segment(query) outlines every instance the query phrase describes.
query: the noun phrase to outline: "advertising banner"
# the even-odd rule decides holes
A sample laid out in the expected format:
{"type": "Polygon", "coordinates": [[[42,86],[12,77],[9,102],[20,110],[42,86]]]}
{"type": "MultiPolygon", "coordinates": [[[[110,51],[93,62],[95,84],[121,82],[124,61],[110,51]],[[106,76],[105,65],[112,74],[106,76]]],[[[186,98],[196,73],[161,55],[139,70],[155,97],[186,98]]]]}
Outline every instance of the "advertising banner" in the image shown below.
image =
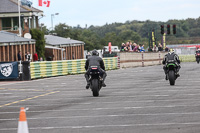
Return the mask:
{"type": "Polygon", "coordinates": [[[18,66],[18,62],[0,62],[0,79],[14,79],[19,77],[18,66]]]}

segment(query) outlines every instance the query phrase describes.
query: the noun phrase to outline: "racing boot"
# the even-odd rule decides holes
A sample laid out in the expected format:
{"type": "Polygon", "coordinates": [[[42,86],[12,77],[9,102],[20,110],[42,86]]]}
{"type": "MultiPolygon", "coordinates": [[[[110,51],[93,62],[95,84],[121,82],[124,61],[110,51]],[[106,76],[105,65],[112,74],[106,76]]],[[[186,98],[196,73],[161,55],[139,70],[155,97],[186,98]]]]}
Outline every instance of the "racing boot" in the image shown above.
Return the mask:
{"type": "Polygon", "coordinates": [[[165,79],[168,80],[168,75],[167,73],[165,79]]]}
{"type": "Polygon", "coordinates": [[[91,82],[87,82],[86,89],[89,89],[90,83],[91,82]]]}
{"type": "Polygon", "coordinates": [[[180,77],[180,75],[178,71],[176,74],[177,77],[180,77]]]}
{"type": "Polygon", "coordinates": [[[86,89],[89,89],[90,84],[89,80],[89,76],[86,74],[85,73],[86,83],[87,81],[86,89]]]}
{"type": "Polygon", "coordinates": [[[105,72],[102,77],[103,81],[102,79],[102,87],[106,87],[106,86],[105,82],[104,82],[107,75],[105,72]]]}
{"type": "Polygon", "coordinates": [[[103,80],[102,85],[102,87],[106,87],[106,85],[103,80]]]}

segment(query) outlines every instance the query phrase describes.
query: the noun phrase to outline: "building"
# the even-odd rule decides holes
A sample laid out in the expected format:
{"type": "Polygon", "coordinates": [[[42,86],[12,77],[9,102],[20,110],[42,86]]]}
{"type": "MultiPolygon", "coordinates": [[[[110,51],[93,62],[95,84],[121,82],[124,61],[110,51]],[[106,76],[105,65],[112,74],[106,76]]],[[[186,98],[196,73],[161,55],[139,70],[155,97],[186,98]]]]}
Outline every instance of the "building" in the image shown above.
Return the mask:
{"type": "MultiPolygon", "coordinates": [[[[0,37],[0,61],[16,61],[17,55],[16,57],[18,50],[22,51],[22,60],[24,60],[24,58],[25,52],[29,51],[32,55],[36,52],[35,45],[35,40],[29,39],[31,38],[30,33],[30,29],[37,28],[39,28],[39,19],[43,17],[43,11],[37,9],[33,7],[31,7],[31,4],[27,5],[20,5],[20,15],[21,23],[22,31],[21,29],[22,37],[18,37],[17,34],[19,34],[19,19],[18,0],[0,0],[0,32],[1,36],[0,37]],[[7,32],[11,32],[11,34],[10,34],[7,32]],[[21,38],[24,37],[26,38],[21,38]]],[[[80,41],[74,40],[67,38],[57,37],[59,36],[46,35],[45,38],[46,38],[45,55],[46,60],[58,60],[83,59],[84,57],[84,42],[80,41]]]]}
{"type": "Polygon", "coordinates": [[[46,44],[45,47],[45,55],[46,59],[51,58],[49,59],[56,60],[64,60],[79,59],[83,59],[84,57],[84,45],[85,43],[81,41],[75,40],[69,38],[65,38],[51,35],[45,35],[46,44]]]}
{"type": "MultiPolygon", "coordinates": [[[[19,34],[19,15],[18,4],[18,0],[0,0],[0,31],[5,31],[19,34]]],[[[21,32],[23,37],[26,34],[24,33],[29,33],[29,30],[33,28],[39,28],[39,22],[38,22],[40,18],[38,18],[43,16],[43,11],[37,9],[33,7],[30,7],[27,5],[20,6],[20,11],[21,15],[20,15],[22,31],[21,32]]]]}
{"type": "Polygon", "coordinates": [[[7,62],[14,61],[18,61],[17,58],[18,51],[21,51],[22,61],[25,61],[25,53],[28,52],[33,55],[35,52],[36,51],[35,46],[35,40],[31,39],[29,39],[17,36],[17,34],[12,33],[8,32],[0,31],[0,62],[7,62]]]}

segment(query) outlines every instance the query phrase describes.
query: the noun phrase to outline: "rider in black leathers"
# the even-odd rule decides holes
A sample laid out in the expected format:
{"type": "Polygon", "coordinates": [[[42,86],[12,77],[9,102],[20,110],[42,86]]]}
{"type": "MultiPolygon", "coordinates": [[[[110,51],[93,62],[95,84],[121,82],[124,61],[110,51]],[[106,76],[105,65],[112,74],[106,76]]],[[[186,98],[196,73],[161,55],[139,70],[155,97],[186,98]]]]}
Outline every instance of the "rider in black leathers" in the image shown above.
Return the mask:
{"type": "Polygon", "coordinates": [[[170,60],[174,60],[174,61],[176,65],[176,76],[179,77],[180,76],[179,71],[181,67],[180,64],[179,56],[176,54],[175,54],[173,49],[171,49],[171,51],[167,54],[165,56],[162,63],[164,65],[163,68],[166,75],[166,80],[168,80],[167,69],[168,61],[170,60]]]}
{"type": "Polygon", "coordinates": [[[198,48],[196,51],[195,56],[199,53],[200,53],[200,49],[198,48]]]}
{"type": "Polygon", "coordinates": [[[106,87],[106,84],[104,82],[107,75],[105,71],[105,68],[104,63],[101,57],[99,57],[99,53],[95,50],[92,51],[92,56],[90,56],[86,61],[85,66],[86,74],[85,72],[85,77],[87,82],[86,89],[88,89],[90,85],[89,78],[90,73],[91,69],[90,66],[98,66],[98,70],[100,71],[100,75],[102,79],[102,86],[105,87],[106,87]]]}

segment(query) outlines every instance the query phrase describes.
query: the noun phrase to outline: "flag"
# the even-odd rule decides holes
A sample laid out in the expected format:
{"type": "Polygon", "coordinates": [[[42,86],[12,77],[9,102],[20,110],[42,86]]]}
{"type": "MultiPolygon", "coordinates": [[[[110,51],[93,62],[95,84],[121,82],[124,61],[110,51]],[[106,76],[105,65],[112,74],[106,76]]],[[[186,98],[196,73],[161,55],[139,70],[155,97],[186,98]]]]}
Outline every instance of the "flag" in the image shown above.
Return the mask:
{"type": "Polygon", "coordinates": [[[111,54],[112,53],[111,46],[112,46],[110,41],[108,45],[109,49],[109,53],[111,54]]]}
{"type": "Polygon", "coordinates": [[[39,5],[40,6],[46,5],[44,6],[48,7],[50,6],[50,1],[48,0],[40,0],[38,1],[39,5]]]}

